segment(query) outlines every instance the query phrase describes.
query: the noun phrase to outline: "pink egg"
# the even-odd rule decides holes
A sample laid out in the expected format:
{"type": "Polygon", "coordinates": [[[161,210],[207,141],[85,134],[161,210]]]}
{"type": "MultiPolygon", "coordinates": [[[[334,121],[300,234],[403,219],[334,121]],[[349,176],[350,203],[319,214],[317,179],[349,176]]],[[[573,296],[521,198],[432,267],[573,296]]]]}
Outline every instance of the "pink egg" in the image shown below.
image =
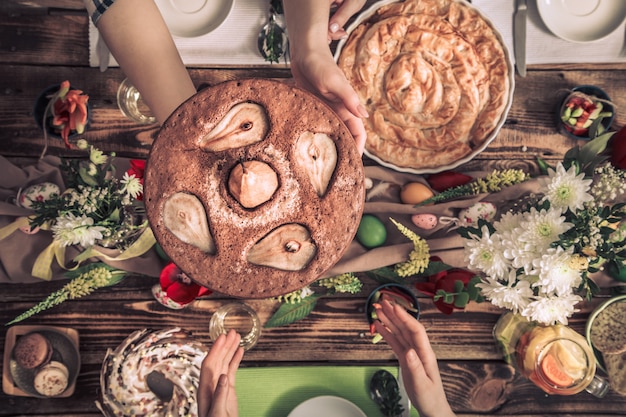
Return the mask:
{"type": "Polygon", "coordinates": [[[438,224],[438,219],[436,215],[432,214],[414,214],[411,218],[414,225],[420,228],[427,230],[433,229],[438,224]]]}

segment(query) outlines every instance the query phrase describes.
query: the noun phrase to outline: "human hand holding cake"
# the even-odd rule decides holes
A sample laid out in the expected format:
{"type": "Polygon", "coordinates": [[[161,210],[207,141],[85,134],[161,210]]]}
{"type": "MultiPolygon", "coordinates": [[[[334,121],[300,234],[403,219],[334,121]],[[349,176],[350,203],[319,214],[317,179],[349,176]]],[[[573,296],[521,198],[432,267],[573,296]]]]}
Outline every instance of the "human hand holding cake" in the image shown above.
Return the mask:
{"type": "MultiPolygon", "coordinates": [[[[296,81],[297,85],[315,94],[324,100],[339,116],[344,122],[354,137],[360,154],[362,154],[365,144],[366,134],[362,119],[368,117],[368,113],[360,101],[359,97],[335,62],[328,46],[328,37],[332,35],[328,17],[331,5],[334,1],[323,1],[313,0],[293,2],[288,0],[284,3],[286,20],[290,37],[290,51],[292,75],[296,81]]],[[[338,15],[332,23],[337,24],[337,30],[354,13],[362,7],[363,1],[354,1],[344,2],[337,11],[338,15]]]]}

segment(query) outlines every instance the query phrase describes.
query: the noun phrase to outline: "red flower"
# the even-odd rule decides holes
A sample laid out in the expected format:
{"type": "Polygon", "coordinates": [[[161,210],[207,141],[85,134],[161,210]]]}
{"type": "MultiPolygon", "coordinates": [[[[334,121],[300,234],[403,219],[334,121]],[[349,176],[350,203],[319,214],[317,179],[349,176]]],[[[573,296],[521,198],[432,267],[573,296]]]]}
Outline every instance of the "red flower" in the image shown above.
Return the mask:
{"type": "Polygon", "coordinates": [[[67,147],[71,147],[68,139],[70,131],[75,131],[80,134],[84,132],[84,129],[87,122],[87,104],[89,97],[80,90],[70,89],[70,84],[67,80],[62,82],[59,90],[53,97],[54,102],[52,108],[52,126],[61,131],[61,135],[67,147]]]}
{"type": "MultiPolygon", "coordinates": [[[[130,162],[130,168],[127,172],[129,176],[133,175],[138,178],[143,187],[144,183],[145,167],[146,162],[145,160],[141,160],[132,159],[130,162]]],[[[143,192],[137,196],[137,200],[143,200],[143,192]]]]}
{"type": "Polygon", "coordinates": [[[611,164],[615,167],[621,169],[626,169],[626,126],[624,126],[611,137],[610,142],[611,155],[610,160],[611,164]]]}
{"type": "MultiPolygon", "coordinates": [[[[439,290],[443,290],[447,293],[455,293],[455,281],[461,281],[466,287],[469,282],[476,274],[470,271],[459,268],[452,268],[429,276],[427,282],[420,282],[415,284],[416,288],[420,291],[432,297],[436,295],[439,290]]],[[[453,304],[445,303],[442,297],[434,302],[435,306],[444,314],[452,314],[455,308],[460,309],[453,304]]],[[[439,257],[432,257],[431,261],[440,261],[439,257]]]]}
{"type": "Polygon", "coordinates": [[[433,189],[439,192],[445,191],[447,189],[466,184],[473,179],[471,176],[453,171],[443,171],[443,172],[432,174],[427,177],[427,181],[431,187],[433,189]]]}
{"type": "Polygon", "coordinates": [[[173,263],[170,263],[164,267],[160,275],[160,282],[161,288],[171,300],[181,304],[187,304],[193,301],[198,297],[212,293],[212,291],[205,287],[199,285],[195,283],[188,277],[173,263]]]}

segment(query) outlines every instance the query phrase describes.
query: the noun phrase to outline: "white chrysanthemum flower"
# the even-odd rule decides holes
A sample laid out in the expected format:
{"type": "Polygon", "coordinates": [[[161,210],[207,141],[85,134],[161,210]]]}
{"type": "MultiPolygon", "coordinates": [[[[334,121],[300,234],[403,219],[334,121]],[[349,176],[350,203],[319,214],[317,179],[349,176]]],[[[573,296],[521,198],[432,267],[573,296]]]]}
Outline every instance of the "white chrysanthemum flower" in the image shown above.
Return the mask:
{"type": "Polygon", "coordinates": [[[84,215],[76,216],[70,212],[64,216],[56,219],[55,223],[51,228],[54,238],[62,247],[79,244],[84,247],[93,246],[96,241],[103,238],[102,232],[107,229],[101,226],[93,226],[94,220],[84,215]]]}
{"type": "Polygon", "coordinates": [[[91,162],[96,165],[101,165],[107,162],[108,157],[101,151],[96,148],[92,146],[91,148],[89,157],[91,162]]]}
{"type": "Polygon", "coordinates": [[[123,190],[126,194],[131,196],[133,199],[137,199],[137,197],[143,193],[143,186],[140,181],[141,180],[134,175],[135,174],[129,175],[127,171],[123,176],[123,177],[120,181],[123,185],[123,190]]]}
{"type": "Polygon", "coordinates": [[[566,222],[565,216],[563,216],[560,210],[551,208],[547,210],[543,209],[540,211],[532,207],[529,212],[526,212],[521,227],[525,230],[521,233],[520,238],[527,246],[529,251],[537,253],[544,253],[550,246],[554,242],[559,241],[559,235],[566,232],[572,228],[573,224],[566,222]]]}
{"type": "Polygon", "coordinates": [[[563,210],[569,209],[573,212],[578,209],[583,209],[586,202],[593,200],[593,196],[588,192],[592,183],[592,179],[584,179],[585,173],[576,174],[576,166],[572,165],[567,172],[560,162],[556,167],[556,171],[551,169],[548,170],[548,177],[542,177],[538,179],[544,190],[544,196],[541,201],[550,201],[551,207],[563,210]]]}
{"type": "Polygon", "coordinates": [[[518,229],[523,219],[523,214],[519,213],[506,212],[501,216],[499,220],[494,222],[494,227],[496,231],[500,234],[505,235],[513,233],[518,229]]]}
{"type": "Polygon", "coordinates": [[[509,262],[504,258],[501,242],[497,234],[491,235],[487,227],[483,226],[481,230],[482,235],[479,239],[478,236],[474,236],[474,239],[464,239],[465,251],[465,256],[466,260],[469,264],[470,269],[475,269],[481,271],[490,276],[497,277],[506,277],[509,266],[509,262]]]}
{"type": "MultiPolygon", "coordinates": [[[[515,277],[509,279],[506,285],[497,280],[490,277],[489,276],[475,286],[481,289],[481,293],[485,298],[490,300],[495,306],[508,309],[516,313],[523,311],[531,301],[533,293],[529,282],[522,280],[515,284],[515,277]]],[[[515,271],[510,272],[515,276],[515,271]]]]}
{"type": "Polygon", "coordinates": [[[532,286],[538,288],[540,294],[561,296],[569,294],[582,283],[582,277],[579,269],[575,268],[576,264],[573,260],[573,246],[566,251],[559,247],[556,249],[551,249],[539,259],[536,260],[535,265],[539,273],[539,280],[532,286]]]}
{"type": "Polygon", "coordinates": [[[559,323],[564,325],[568,325],[568,318],[578,310],[574,307],[583,299],[579,296],[572,293],[567,295],[563,295],[556,297],[541,297],[531,301],[525,309],[520,313],[530,321],[536,321],[542,324],[550,325],[559,323]]]}

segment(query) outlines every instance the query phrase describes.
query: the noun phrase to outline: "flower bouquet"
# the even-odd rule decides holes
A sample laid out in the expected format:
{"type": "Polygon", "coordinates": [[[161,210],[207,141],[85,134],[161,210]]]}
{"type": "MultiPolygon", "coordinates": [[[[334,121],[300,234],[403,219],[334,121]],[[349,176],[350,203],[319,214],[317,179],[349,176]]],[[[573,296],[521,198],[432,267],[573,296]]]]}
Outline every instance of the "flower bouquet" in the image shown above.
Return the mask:
{"type": "Polygon", "coordinates": [[[130,169],[117,177],[113,154],[108,156],[82,139],[77,142],[78,149],[88,151],[89,158],[61,160],[59,169],[63,177],[63,185],[48,183],[31,186],[36,192],[23,190],[17,199],[18,204],[31,211],[31,215],[21,217],[0,229],[0,240],[19,230],[29,234],[46,233],[50,235],[49,245],[34,259],[31,276],[50,281],[53,274],[52,265],[55,260],[71,280],[67,285],[16,319],[12,323],[24,319],[64,301],[86,295],[98,288],[116,284],[127,274],[122,262],[141,256],[154,247],[156,242],[146,219],[142,198],[143,187],[141,175],[144,161],[131,161],[130,169]],[[41,190],[53,190],[44,194],[41,190]]]}
{"type": "MultiPolygon", "coordinates": [[[[538,178],[539,191],[520,202],[518,209],[506,212],[496,221],[479,220],[477,226],[462,227],[458,230],[464,240],[466,258],[469,268],[481,273],[481,282],[476,284],[484,297],[495,305],[512,311],[532,321],[548,325],[558,323],[567,324],[569,317],[576,311],[576,305],[586,297],[590,297],[599,290],[589,275],[602,270],[608,263],[623,267],[626,256],[626,206],[623,202],[626,191],[626,172],[623,166],[611,164],[605,151],[614,131],[595,138],[581,148],[576,147],[567,152],[563,161],[552,167],[540,160],[545,175],[538,178]]],[[[624,133],[620,132],[611,143],[614,154],[622,153],[625,146],[624,133]]]]}

